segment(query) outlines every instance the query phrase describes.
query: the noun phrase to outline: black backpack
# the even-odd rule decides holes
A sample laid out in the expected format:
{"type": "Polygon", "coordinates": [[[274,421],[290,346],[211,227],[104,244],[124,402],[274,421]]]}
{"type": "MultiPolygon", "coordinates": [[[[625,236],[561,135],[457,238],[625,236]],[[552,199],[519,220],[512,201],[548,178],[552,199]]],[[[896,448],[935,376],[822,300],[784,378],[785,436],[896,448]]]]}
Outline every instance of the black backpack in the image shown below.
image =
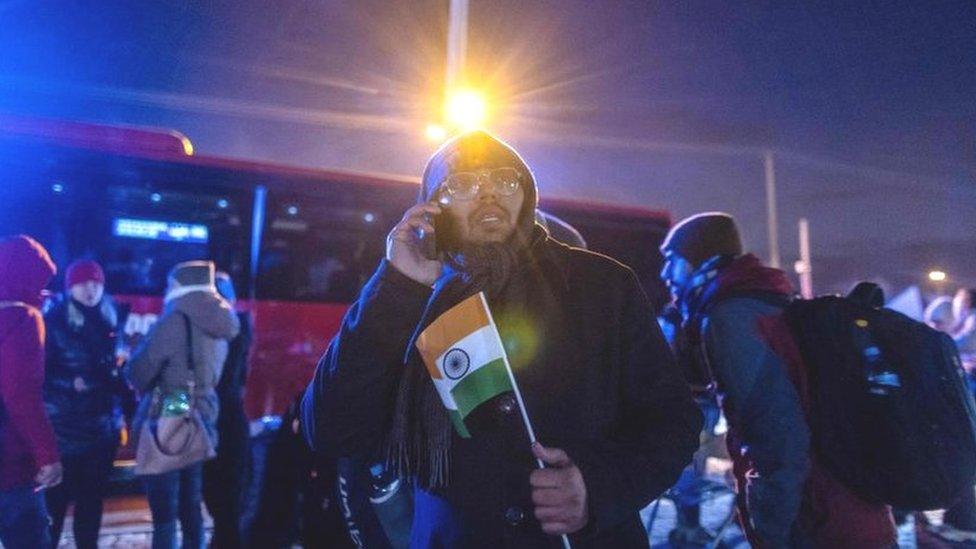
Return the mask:
{"type": "Polygon", "coordinates": [[[907,510],[945,509],[976,484],[976,406],[965,382],[958,352],[952,338],[893,310],[882,308],[883,295],[876,285],[861,282],[848,297],[827,296],[809,300],[793,300],[786,305],[784,315],[802,355],[808,377],[812,442],[817,457],[842,483],[868,501],[882,502],[907,510]]]}

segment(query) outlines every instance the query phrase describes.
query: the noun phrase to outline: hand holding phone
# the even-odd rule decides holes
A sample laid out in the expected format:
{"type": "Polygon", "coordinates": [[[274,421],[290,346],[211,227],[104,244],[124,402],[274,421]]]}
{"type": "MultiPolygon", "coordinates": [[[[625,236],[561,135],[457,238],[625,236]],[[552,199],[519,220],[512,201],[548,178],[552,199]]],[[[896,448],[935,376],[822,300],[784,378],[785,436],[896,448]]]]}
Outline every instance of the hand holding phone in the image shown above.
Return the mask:
{"type": "Polygon", "coordinates": [[[436,245],[436,217],[442,213],[443,207],[436,202],[426,202],[414,206],[406,211],[402,219],[387,236],[386,259],[401,273],[416,281],[426,285],[432,285],[440,275],[443,264],[438,260],[439,251],[436,245]]]}

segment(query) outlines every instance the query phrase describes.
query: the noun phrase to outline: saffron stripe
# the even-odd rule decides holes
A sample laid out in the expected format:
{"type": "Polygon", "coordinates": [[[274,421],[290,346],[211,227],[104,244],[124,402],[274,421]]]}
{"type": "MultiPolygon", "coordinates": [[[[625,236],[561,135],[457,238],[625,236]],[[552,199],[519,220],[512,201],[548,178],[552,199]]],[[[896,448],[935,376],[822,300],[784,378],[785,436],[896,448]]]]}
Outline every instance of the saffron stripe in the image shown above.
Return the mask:
{"type": "Polygon", "coordinates": [[[479,293],[475,294],[456,305],[432,322],[420,335],[417,340],[416,345],[430,374],[435,380],[442,377],[436,366],[437,359],[453,345],[469,334],[489,324],[489,317],[479,293]]]}

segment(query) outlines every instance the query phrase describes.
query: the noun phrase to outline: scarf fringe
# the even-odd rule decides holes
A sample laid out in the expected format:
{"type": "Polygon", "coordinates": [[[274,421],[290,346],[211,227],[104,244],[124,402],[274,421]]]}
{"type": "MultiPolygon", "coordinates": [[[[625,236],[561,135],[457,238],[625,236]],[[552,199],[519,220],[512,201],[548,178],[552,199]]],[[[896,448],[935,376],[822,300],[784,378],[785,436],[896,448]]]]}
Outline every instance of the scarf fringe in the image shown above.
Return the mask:
{"type": "MultiPolygon", "coordinates": [[[[449,261],[445,276],[438,283],[418,326],[418,330],[410,340],[404,363],[404,369],[397,391],[397,396],[391,431],[386,446],[386,463],[403,479],[415,479],[422,488],[433,489],[447,487],[451,474],[451,455],[455,429],[435,387],[414,346],[418,334],[429,322],[447,308],[479,290],[485,291],[490,300],[503,292],[512,280],[489,280],[463,272],[463,266],[449,261]]],[[[517,253],[516,264],[518,268],[527,269],[530,274],[513,272],[514,277],[527,276],[543,278],[540,262],[545,254],[546,233],[541,228],[519,248],[526,247],[517,253]]],[[[568,279],[557,269],[552,270],[560,275],[559,286],[568,292],[568,279]]]]}

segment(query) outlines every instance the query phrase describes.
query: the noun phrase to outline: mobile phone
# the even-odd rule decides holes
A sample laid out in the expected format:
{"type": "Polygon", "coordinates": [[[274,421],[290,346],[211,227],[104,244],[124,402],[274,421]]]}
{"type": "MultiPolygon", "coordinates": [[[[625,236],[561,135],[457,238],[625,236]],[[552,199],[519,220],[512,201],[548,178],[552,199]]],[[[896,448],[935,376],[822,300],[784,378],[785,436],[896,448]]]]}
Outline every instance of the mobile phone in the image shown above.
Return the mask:
{"type": "Polygon", "coordinates": [[[424,232],[421,238],[423,254],[428,260],[435,260],[439,259],[440,254],[443,250],[440,240],[441,241],[439,227],[443,224],[439,222],[443,214],[438,215],[427,216],[427,220],[434,228],[434,233],[424,232]]]}
{"type": "MultiPolygon", "coordinates": [[[[432,260],[439,260],[441,252],[445,251],[443,230],[445,226],[443,217],[444,213],[427,217],[427,221],[434,227],[434,234],[425,233],[421,236],[423,253],[426,258],[432,260]]],[[[448,206],[450,202],[447,196],[442,194],[437,196],[435,202],[443,208],[448,206]]]]}

